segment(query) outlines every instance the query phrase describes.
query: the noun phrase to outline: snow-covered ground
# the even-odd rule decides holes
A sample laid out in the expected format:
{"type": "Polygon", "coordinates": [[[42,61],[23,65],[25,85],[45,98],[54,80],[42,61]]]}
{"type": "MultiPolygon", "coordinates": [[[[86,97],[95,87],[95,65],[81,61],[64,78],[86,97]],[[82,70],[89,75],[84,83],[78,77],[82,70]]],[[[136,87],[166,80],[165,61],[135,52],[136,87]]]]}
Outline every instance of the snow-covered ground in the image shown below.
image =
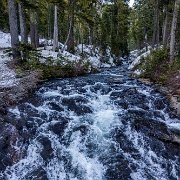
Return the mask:
{"type": "MultiPolygon", "coordinates": [[[[83,60],[83,62],[89,62],[93,68],[109,67],[116,66],[113,62],[113,58],[110,52],[110,48],[107,49],[105,58],[109,61],[107,63],[106,60],[103,64],[101,61],[102,59],[99,48],[95,48],[94,50],[92,45],[84,45],[80,44],[76,47],[76,51],[75,55],[70,53],[65,50],[65,51],[61,52],[61,50],[64,46],[63,44],[59,42],[59,46],[60,48],[59,52],[56,52],[52,51],[52,40],[40,39],[40,43],[45,45],[45,47],[41,48],[38,49],[42,57],[40,60],[44,64],[47,58],[51,58],[56,64],[56,62],[61,60],[65,63],[72,62],[77,62],[81,60],[83,60]],[[83,59],[82,56],[82,49],[83,51],[83,59]]],[[[7,66],[7,63],[12,60],[11,59],[7,54],[5,54],[3,50],[4,50],[11,47],[11,40],[10,33],[5,33],[1,31],[0,32],[0,87],[10,87],[18,84],[18,81],[16,77],[16,73],[11,69],[7,66]]],[[[20,35],[18,39],[21,39],[20,35]]],[[[30,38],[28,41],[30,42],[30,38]]]]}
{"type": "Polygon", "coordinates": [[[146,51],[148,52],[145,52],[142,54],[136,57],[134,61],[130,64],[129,69],[132,70],[133,68],[141,63],[141,59],[144,58],[145,58],[150,54],[150,50],[146,51]]]}
{"type": "Polygon", "coordinates": [[[5,33],[1,31],[0,32],[0,49],[3,48],[7,48],[11,47],[11,42],[10,33],[5,33]]]}
{"type": "Polygon", "coordinates": [[[15,74],[14,70],[10,69],[7,65],[7,63],[11,61],[11,58],[1,50],[0,51],[0,87],[10,87],[14,86],[18,84],[18,79],[16,77],[16,72],[15,74]]]}
{"type": "MultiPolygon", "coordinates": [[[[93,49],[93,46],[89,45],[84,45],[80,44],[76,47],[76,51],[75,55],[70,53],[69,52],[65,50],[66,51],[61,52],[61,49],[57,52],[52,51],[52,46],[50,46],[50,43],[48,43],[49,45],[42,49],[43,48],[39,48],[40,52],[42,57],[48,58],[50,58],[54,60],[55,62],[59,60],[64,60],[64,62],[78,62],[78,61],[83,59],[85,63],[86,62],[89,62],[94,68],[109,67],[115,66],[115,64],[113,62],[113,58],[110,53],[110,49],[107,49],[106,56],[106,58],[108,58],[109,63],[103,63],[101,62],[101,58],[99,50],[99,48],[97,48],[93,49]],[[84,55],[82,59],[82,50],[84,55]]],[[[58,45],[61,47],[63,47],[62,43],[58,45]]],[[[40,62],[44,62],[42,58],[40,62]]]]}
{"type": "Polygon", "coordinates": [[[115,66],[114,61],[113,63],[113,58],[110,51],[110,49],[109,47],[106,51],[106,58],[108,58],[108,63],[101,63],[101,59],[102,57],[100,55],[100,50],[97,46],[95,49],[92,45],[84,45],[80,44],[78,45],[76,50],[79,55],[82,54],[82,50],[83,52],[89,61],[92,65],[94,67],[110,67],[115,66]]]}
{"type": "Polygon", "coordinates": [[[137,50],[131,51],[130,56],[130,63],[128,69],[134,71],[132,72],[136,75],[141,75],[143,72],[143,70],[137,69],[134,68],[136,67],[141,63],[142,59],[148,57],[146,56],[150,55],[152,48],[153,47],[149,46],[148,47],[146,52],[146,48],[144,48],[141,50],[137,50]]]}

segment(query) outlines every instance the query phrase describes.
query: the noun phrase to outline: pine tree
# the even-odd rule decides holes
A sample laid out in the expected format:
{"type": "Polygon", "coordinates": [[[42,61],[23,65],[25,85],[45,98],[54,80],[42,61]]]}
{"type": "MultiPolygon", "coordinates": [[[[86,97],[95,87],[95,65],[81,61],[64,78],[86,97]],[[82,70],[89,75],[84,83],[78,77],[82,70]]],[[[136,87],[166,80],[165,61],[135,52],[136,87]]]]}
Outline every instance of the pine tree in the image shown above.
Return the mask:
{"type": "Polygon", "coordinates": [[[175,56],[175,51],[176,37],[176,33],[177,23],[178,13],[180,6],[180,0],[175,0],[174,7],[173,17],[171,30],[171,34],[170,47],[170,61],[172,62],[174,60],[175,56]]]}
{"type": "Polygon", "coordinates": [[[10,32],[11,36],[11,44],[13,52],[13,57],[14,59],[18,59],[20,56],[20,54],[18,50],[19,44],[18,29],[17,14],[16,4],[15,0],[8,0],[8,3],[9,17],[10,32]]]}

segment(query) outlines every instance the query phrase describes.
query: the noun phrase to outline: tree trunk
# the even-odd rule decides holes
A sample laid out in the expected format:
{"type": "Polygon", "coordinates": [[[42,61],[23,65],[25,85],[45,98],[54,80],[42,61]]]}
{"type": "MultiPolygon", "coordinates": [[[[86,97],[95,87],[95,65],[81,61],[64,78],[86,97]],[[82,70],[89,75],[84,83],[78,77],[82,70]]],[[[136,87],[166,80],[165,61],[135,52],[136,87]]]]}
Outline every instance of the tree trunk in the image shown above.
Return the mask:
{"type": "Polygon", "coordinates": [[[70,37],[71,29],[72,24],[72,20],[71,18],[70,25],[70,29],[69,27],[67,38],[64,44],[64,46],[61,51],[62,53],[64,51],[66,47],[70,37]]]}
{"type": "Polygon", "coordinates": [[[70,12],[69,19],[69,23],[68,27],[69,31],[69,35],[68,33],[69,37],[67,43],[67,51],[74,53],[75,50],[74,45],[74,10],[75,0],[69,0],[70,12]]]}
{"type": "Polygon", "coordinates": [[[51,19],[52,15],[51,16],[52,12],[51,4],[49,4],[48,7],[48,39],[51,40],[52,40],[52,22],[51,24],[52,17],[51,19]]]}
{"type": "Polygon", "coordinates": [[[175,2],[173,16],[171,31],[170,47],[170,59],[171,63],[172,63],[175,57],[175,49],[176,37],[176,33],[177,23],[178,13],[180,5],[180,0],[176,0],[175,2]]]}
{"type": "Polygon", "coordinates": [[[33,48],[38,48],[39,46],[39,37],[38,33],[37,18],[37,13],[33,11],[30,13],[30,30],[31,44],[33,48]]]}
{"type": "Polygon", "coordinates": [[[57,9],[57,5],[55,5],[54,10],[54,35],[53,40],[54,38],[53,45],[53,51],[57,51],[56,50],[58,47],[58,24],[57,9]]]}
{"type": "Polygon", "coordinates": [[[153,39],[152,44],[154,48],[155,45],[159,45],[159,0],[155,0],[156,2],[155,8],[154,19],[153,35],[153,39]]]}
{"type": "Polygon", "coordinates": [[[89,25],[89,44],[92,45],[93,45],[93,26],[89,25]]]}
{"type": "Polygon", "coordinates": [[[94,46],[94,39],[93,26],[89,25],[89,43],[91,46],[91,50],[90,48],[91,54],[92,55],[93,55],[93,51],[94,47],[93,44],[94,46]]]}
{"type": "Polygon", "coordinates": [[[10,31],[11,37],[11,44],[13,51],[12,49],[13,53],[13,58],[16,59],[20,57],[20,54],[18,50],[19,42],[18,31],[17,16],[17,12],[15,0],[8,0],[8,4],[9,18],[10,31]]]}
{"type": "Polygon", "coordinates": [[[24,7],[22,2],[19,2],[18,4],[19,14],[20,28],[21,42],[26,43],[28,43],[28,39],[26,27],[26,19],[25,14],[24,7]]]}
{"type": "Polygon", "coordinates": [[[166,4],[165,10],[165,14],[166,16],[165,17],[163,31],[163,46],[166,47],[167,47],[168,37],[168,31],[169,23],[168,25],[169,21],[169,18],[170,20],[169,15],[168,8],[166,4]]]}

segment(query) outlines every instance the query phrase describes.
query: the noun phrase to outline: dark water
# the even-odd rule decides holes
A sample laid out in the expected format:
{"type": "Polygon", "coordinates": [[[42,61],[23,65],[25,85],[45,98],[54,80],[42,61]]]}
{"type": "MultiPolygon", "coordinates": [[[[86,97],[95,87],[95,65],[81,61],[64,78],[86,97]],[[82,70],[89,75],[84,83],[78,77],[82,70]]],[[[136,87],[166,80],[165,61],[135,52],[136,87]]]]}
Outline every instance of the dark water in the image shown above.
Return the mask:
{"type": "Polygon", "coordinates": [[[45,84],[38,91],[28,102],[22,104],[15,108],[10,110],[14,115],[17,121],[23,120],[27,123],[23,131],[28,131],[31,140],[25,147],[27,151],[22,160],[2,172],[1,177],[12,180],[107,180],[113,179],[118,180],[126,180],[130,179],[141,180],[147,179],[158,180],[176,180],[180,178],[180,156],[179,145],[164,140],[171,136],[171,132],[167,128],[168,125],[175,126],[179,126],[179,120],[171,116],[167,100],[151,87],[142,83],[135,79],[131,78],[124,66],[103,71],[102,73],[83,77],[52,81],[45,84]]]}

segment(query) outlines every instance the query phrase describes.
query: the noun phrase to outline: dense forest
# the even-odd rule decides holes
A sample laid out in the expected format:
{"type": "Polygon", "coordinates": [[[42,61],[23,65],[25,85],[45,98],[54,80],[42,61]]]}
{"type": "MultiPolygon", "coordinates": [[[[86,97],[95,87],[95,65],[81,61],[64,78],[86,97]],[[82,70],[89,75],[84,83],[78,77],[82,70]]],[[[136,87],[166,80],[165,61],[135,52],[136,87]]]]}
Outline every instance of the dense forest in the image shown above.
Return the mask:
{"type": "Polygon", "coordinates": [[[141,62],[138,68],[145,72],[143,76],[159,82],[164,82],[176,74],[179,68],[180,40],[180,23],[179,0],[168,0],[164,1],[158,0],[134,0],[133,7],[129,7],[129,0],[114,0],[110,1],[92,0],[76,0],[59,1],[47,0],[17,1],[13,0],[8,1],[0,0],[1,7],[0,30],[11,33],[11,45],[15,59],[22,59],[26,60],[30,57],[32,58],[31,52],[39,47],[45,46],[49,45],[49,41],[51,41],[52,51],[58,52],[59,58],[66,49],[69,53],[76,54],[78,46],[80,50],[82,59],[86,58],[86,53],[84,53],[84,46],[91,46],[90,51],[91,55],[96,52],[97,47],[101,62],[109,63],[109,57],[112,56],[114,64],[120,64],[120,57],[128,57],[130,52],[136,49],[141,50],[145,48],[147,52],[151,48],[151,59],[149,55],[146,62],[141,62]],[[47,41],[43,43],[39,40],[44,39],[47,41]],[[17,38],[21,34],[21,39],[17,38]],[[110,55],[106,55],[108,50],[110,55]],[[59,42],[63,43],[60,46],[59,42]]]}
{"type": "Polygon", "coordinates": [[[104,54],[107,47],[111,47],[111,52],[117,57],[128,55],[129,50],[138,48],[139,49],[149,45],[153,47],[162,45],[167,48],[169,48],[171,62],[177,55],[180,48],[178,36],[179,30],[179,1],[168,0],[164,1],[158,0],[152,0],[148,1],[144,0],[136,0],[132,9],[128,5],[129,1],[123,0],[102,1],[94,0],[90,1],[82,0],[75,1],[71,0],[67,1],[40,0],[42,1],[35,0],[29,1],[23,0],[15,1],[11,1],[0,0],[1,9],[0,26],[1,30],[8,32],[9,29],[13,38],[12,43],[12,47],[15,48],[19,45],[18,34],[22,36],[21,43],[27,43],[28,35],[31,37],[31,44],[33,48],[37,48],[39,45],[39,38],[53,39],[53,49],[55,50],[59,49],[58,45],[58,41],[64,43],[68,51],[73,52],[75,51],[75,46],[79,44],[91,44],[101,47],[102,54],[104,54]]]}
{"type": "Polygon", "coordinates": [[[180,0],[0,0],[0,180],[149,180],[178,180],[180,176],[180,117],[180,0]]]}

